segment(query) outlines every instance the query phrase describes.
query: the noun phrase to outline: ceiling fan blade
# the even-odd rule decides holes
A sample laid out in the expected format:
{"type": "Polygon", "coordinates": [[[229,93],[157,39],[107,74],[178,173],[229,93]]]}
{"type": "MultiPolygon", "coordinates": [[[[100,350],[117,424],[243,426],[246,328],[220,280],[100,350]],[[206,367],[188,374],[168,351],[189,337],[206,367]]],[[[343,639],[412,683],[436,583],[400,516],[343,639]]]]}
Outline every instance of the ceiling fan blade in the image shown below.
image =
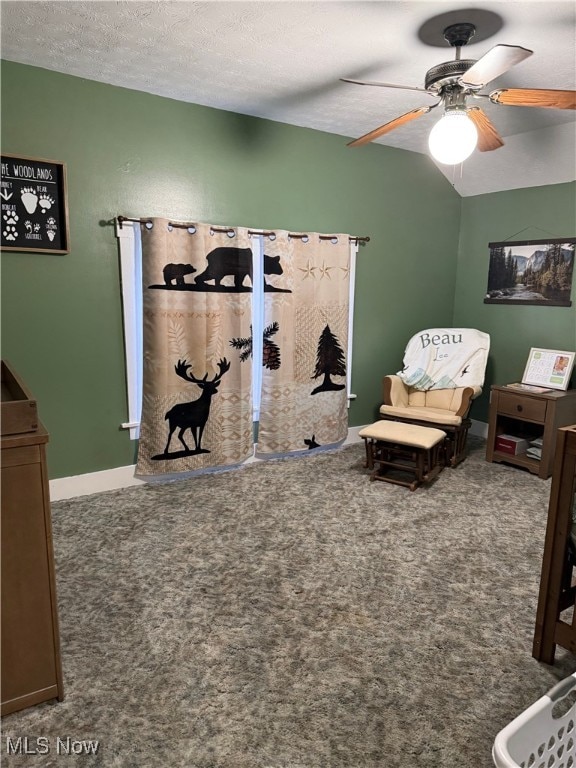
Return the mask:
{"type": "Polygon", "coordinates": [[[428,107],[421,107],[413,110],[379,127],[359,138],[346,145],[352,147],[362,145],[372,141],[377,138],[411,121],[420,116],[429,112],[435,105],[428,107]]]}
{"type": "Polygon", "coordinates": [[[477,146],[478,150],[482,152],[494,150],[503,146],[504,142],[487,116],[480,107],[472,107],[468,109],[467,113],[477,129],[478,135],[478,142],[477,146]]]}
{"type": "Polygon", "coordinates": [[[512,46],[500,44],[495,46],[483,56],[464,73],[460,79],[460,83],[465,86],[476,87],[482,87],[528,57],[532,55],[533,51],[519,46],[512,46]]]}
{"type": "Polygon", "coordinates": [[[576,109],[576,91],[568,90],[528,89],[501,89],[488,94],[491,101],[498,104],[519,106],[564,109],[576,109]]]}
{"type": "Polygon", "coordinates": [[[395,84],[385,83],[374,81],[363,81],[345,78],[339,78],[343,82],[361,85],[380,87],[401,89],[408,90],[412,90],[427,93],[434,97],[436,94],[430,92],[423,88],[419,87],[407,86],[395,84]]]}

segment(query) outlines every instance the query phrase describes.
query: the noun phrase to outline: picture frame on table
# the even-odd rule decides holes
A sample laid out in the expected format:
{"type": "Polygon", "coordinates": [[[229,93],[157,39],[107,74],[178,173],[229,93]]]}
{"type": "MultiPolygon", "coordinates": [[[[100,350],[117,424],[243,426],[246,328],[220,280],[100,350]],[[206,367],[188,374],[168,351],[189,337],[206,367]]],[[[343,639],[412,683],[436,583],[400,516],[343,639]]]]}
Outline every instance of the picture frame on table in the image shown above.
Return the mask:
{"type": "Polygon", "coordinates": [[[523,384],[541,387],[550,389],[567,390],[573,369],[576,353],[568,351],[553,350],[540,348],[531,348],[522,379],[523,384]]]}

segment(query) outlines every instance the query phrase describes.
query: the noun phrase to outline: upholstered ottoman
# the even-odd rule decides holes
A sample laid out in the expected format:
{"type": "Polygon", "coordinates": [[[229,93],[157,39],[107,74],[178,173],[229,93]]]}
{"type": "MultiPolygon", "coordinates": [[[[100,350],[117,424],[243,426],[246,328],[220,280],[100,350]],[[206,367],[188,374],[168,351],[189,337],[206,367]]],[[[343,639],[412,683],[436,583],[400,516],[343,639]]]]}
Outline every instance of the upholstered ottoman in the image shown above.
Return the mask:
{"type": "Polygon", "coordinates": [[[380,480],[404,486],[414,490],[423,483],[429,482],[438,475],[444,466],[443,455],[443,444],[447,434],[442,430],[398,422],[381,420],[360,430],[359,435],[364,439],[366,450],[366,467],[372,470],[370,480],[380,480]],[[414,479],[405,479],[387,475],[392,471],[396,473],[408,473],[414,479]]]}

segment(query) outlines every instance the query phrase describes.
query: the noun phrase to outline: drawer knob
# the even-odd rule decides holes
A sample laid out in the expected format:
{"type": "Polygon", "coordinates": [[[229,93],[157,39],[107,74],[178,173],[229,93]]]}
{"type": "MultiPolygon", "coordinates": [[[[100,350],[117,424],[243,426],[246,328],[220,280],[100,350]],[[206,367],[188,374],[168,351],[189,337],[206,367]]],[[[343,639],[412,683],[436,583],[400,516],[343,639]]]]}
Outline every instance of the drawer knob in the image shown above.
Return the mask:
{"type": "Polygon", "coordinates": [[[522,405],[518,404],[516,407],[518,412],[522,412],[523,408],[522,405]]]}

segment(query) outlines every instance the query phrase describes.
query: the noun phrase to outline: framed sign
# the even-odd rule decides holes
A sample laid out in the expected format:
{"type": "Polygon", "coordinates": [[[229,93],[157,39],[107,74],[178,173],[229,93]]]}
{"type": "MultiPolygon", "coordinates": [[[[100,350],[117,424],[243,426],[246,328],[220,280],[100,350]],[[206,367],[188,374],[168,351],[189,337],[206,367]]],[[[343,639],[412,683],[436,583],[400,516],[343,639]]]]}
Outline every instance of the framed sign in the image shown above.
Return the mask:
{"type": "Polygon", "coordinates": [[[61,254],[69,253],[69,235],[65,164],[56,161],[2,154],[1,161],[0,199],[1,207],[0,250],[6,250],[61,254]]]}
{"type": "Polygon", "coordinates": [[[527,363],[521,383],[554,389],[567,390],[574,363],[575,353],[555,350],[532,348],[527,363]]]}

